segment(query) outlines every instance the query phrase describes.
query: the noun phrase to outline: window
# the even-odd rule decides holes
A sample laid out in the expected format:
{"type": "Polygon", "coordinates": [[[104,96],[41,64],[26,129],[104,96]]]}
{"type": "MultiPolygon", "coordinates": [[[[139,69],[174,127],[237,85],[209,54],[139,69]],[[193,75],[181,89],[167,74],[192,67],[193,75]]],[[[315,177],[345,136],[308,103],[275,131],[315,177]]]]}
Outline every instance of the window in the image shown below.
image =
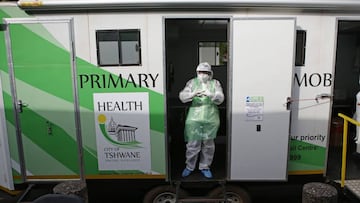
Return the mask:
{"type": "Polygon", "coordinates": [[[295,66],[304,66],[305,64],[305,58],[306,40],[306,31],[304,30],[297,30],[296,35],[296,45],[295,62],[295,66]]]}
{"type": "Polygon", "coordinates": [[[210,65],[215,66],[225,65],[227,62],[227,48],[228,50],[227,42],[199,42],[198,45],[199,59],[199,63],[204,62],[208,62],[210,65]]]}
{"type": "Polygon", "coordinates": [[[121,65],[119,66],[132,65],[140,65],[141,61],[140,30],[97,30],[96,33],[97,46],[98,66],[114,66],[121,65]]]}

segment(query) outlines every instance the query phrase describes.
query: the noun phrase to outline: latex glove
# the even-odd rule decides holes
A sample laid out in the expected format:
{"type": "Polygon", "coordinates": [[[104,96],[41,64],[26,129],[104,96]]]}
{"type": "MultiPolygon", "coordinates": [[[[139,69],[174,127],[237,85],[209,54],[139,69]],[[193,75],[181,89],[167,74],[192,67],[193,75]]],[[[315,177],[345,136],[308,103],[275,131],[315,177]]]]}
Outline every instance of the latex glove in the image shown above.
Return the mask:
{"type": "Polygon", "coordinates": [[[215,94],[209,91],[210,90],[205,90],[202,94],[205,96],[209,97],[211,100],[214,98],[215,94]]]}
{"type": "Polygon", "coordinates": [[[202,96],[203,95],[203,91],[198,90],[190,93],[190,97],[192,98],[196,96],[202,96]]]}

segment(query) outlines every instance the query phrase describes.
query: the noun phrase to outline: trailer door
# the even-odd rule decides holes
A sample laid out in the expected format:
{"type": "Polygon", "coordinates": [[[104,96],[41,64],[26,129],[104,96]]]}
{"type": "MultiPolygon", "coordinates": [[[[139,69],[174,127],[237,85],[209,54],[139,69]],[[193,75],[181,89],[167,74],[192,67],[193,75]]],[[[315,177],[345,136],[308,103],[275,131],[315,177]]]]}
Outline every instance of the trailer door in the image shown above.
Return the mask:
{"type": "Polygon", "coordinates": [[[15,130],[8,131],[13,134],[10,141],[12,147],[13,168],[23,181],[30,179],[59,179],[76,178],[82,175],[82,150],[77,93],[75,53],[74,46],[73,22],[71,18],[63,19],[20,18],[3,19],[6,26],[5,35],[8,64],[8,76],[9,87],[6,92],[13,107],[13,118],[7,118],[15,130]]]}
{"type": "Polygon", "coordinates": [[[232,24],[232,84],[230,85],[232,93],[231,108],[231,135],[230,144],[231,148],[230,169],[230,179],[235,180],[287,180],[287,166],[289,143],[289,134],[290,112],[287,108],[287,98],[291,96],[293,74],[295,33],[295,19],[258,19],[248,19],[233,19],[232,24]]]}

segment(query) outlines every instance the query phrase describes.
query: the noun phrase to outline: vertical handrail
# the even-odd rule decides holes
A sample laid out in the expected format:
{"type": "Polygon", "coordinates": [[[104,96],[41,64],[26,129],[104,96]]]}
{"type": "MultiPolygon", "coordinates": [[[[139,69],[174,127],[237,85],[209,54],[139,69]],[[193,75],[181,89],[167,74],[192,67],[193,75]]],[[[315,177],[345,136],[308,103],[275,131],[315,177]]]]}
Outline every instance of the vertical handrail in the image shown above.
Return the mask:
{"type": "Polygon", "coordinates": [[[341,176],[341,187],[343,188],[345,183],[346,171],[346,165],[347,159],[346,161],[347,153],[347,140],[348,126],[348,122],[345,118],[344,120],[343,131],[343,141],[342,146],[343,144],[342,155],[342,159],[341,176]]]}
{"type": "Polygon", "coordinates": [[[345,184],[346,170],[346,166],[347,148],[347,144],[348,128],[348,124],[349,122],[357,126],[360,126],[360,122],[358,122],[355,120],[341,113],[338,113],[338,116],[344,119],[343,132],[343,140],[342,159],[341,176],[341,187],[343,188],[345,184]]]}

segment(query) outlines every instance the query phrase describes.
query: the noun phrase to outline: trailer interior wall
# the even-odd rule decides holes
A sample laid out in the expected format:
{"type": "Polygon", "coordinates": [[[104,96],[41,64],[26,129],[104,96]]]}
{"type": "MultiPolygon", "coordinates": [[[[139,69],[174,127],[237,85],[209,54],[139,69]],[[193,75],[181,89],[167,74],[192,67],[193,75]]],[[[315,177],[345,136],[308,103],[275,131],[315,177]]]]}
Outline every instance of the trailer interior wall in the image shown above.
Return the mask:
{"type": "MultiPolygon", "coordinates": [[[[358,66],[359,55],[358,48],[358,26],[360,18],[356,17],[347,17],[343,18],[339,18],[338,33],[336,67],[335,71],[336,75],[334,83],[334,108],[340,108],[344,107],[346,108],[350,107],[350,109],[348,110],[343,109],[345,114],[351,116],[355,111],[355,106],[356,94],[359,90],[359,86],[358,79],[359,81],[358,66]]],[[[334,116],[336,116],[337,112],[334,112],[334,116]]]]}
{"type": "MultiPolygon", "coordinates": [[[[350,99],[355,100],[354,92],[357,92],[358,88],[358,83],[354,83],[354,81],[358,80],[358,74],[353,74],[349,75],[348,73],[356,70],[357,66],[356,55],[358,45],[357,44],[357,36],[349,33],[350,34],[343,34],[338,36],[339,40],[338,46],[339,54],[337,62],[338,69],[337,67],[336,72],[336,78],[334,82],[337,84],[337,88],[334,91],[334,95],[336,100],[342,100],[344,101],[350,99]],[[344,78],[348,78],[348,80],[344,80],[344,78]]],[[[347,113],[353,113],[352,111],[347,113]]]]}

